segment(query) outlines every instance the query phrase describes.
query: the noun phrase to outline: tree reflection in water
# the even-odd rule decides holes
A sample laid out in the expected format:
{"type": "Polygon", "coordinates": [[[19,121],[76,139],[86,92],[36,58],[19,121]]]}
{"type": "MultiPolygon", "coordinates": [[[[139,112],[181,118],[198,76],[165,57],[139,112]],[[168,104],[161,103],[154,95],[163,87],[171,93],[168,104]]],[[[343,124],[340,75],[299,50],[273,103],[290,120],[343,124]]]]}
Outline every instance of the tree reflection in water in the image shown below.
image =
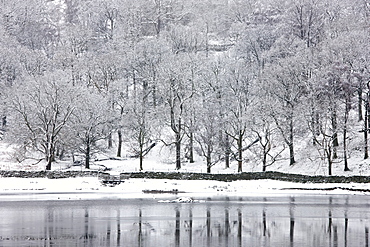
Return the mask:
{"type": "Polygon", "coordinates": [[[294,247],[294,227],[295,223],[294,214],[294,205],[295,200],[294,197],[290,197],[289,211],[290,213],[290,235],[289,233],[290,241],[290,247],[294,247]]]}
{"type": "Polygon", "coordinates": [[[121,222],[120,215],[120,209],[117,209],[117,215],[116,219],[117,227],[117,239],[116,244],[117,242],[117,247],[118,247],[122,246],[120,245],[121,241],[121,231],[120,220],[121,222]]]}
{"type": "Polygon", "coordinates": [[[153,200],[112,200],[108,203],[100,201],[48,202],[29,203],[23,202],[0,202],[0,246],[14,246],[27,245],[30,240],[36,246],[136,246],[140,247],[151,246],[174,246],[178,247],[207,246],[324,246],[332,247],[343,246],[369,246],[369,224],[370,213],[368,209],[369,202],[367,197],[326,197],[322,196],[314,197],[295,196],[297,197],[243,198],[214,198],[203,203],[180,204],[174,203],[158,203],[153,200]]]}
{"type": "Polygon", "coordinates": [[[175,219],[176,217],[175,230],[175,246],[178,247],[180,246],[180,211],[178,207],[175,208],[176,214],[175,219]]]}

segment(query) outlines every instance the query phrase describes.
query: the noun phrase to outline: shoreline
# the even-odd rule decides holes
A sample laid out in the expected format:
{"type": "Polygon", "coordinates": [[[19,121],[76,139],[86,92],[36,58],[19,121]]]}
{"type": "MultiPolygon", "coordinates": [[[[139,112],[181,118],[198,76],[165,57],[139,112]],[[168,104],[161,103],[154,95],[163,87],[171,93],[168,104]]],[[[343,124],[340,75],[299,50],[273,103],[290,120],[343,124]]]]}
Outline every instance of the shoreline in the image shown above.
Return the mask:
{"type": "Polygon", "coordinates": [[[306,183],[268,179],[241,180],[231,181],[203,180],[188,179],[188,180],[144,178],[128,178],[118,185],[112,186],[104,185],[96,175],[95,177],[74,177],[54,179],[46,178],[36,178],[2,177],[0,187],[0,201],[20,201],[43,200],[90,200],[109,199],[113,200],[134,199],[163,199],[185,197],[193,197],[198,198],[222,196],[231,197],[245,197],[283,196],[306,195],[370,195],[370,183],[351,182],[343,183],[318,183],[304,182],[306,183]],[[157,193],[162,191],[165,193],[157,193]]]}

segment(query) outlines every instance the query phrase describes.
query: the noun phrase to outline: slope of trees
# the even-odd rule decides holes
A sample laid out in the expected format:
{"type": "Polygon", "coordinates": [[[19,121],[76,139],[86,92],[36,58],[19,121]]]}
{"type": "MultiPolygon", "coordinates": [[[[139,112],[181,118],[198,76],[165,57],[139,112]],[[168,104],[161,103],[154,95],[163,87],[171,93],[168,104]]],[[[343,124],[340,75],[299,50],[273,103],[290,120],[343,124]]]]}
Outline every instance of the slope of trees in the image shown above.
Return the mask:
{"type": "Polygon", "coordinates": [[[112,146],[117,138],[117,156],[122,156],[122,144],[130,146],[131,156],[140,158],[140,170],[145,170],[144,157],[156,142],[174,147],[174,169],[181,169],[183,162],[194,162],[194,155],[203,156],[208,173],[216,163],[224,162],[227,168],[231,161],[236,161],[239,172],[252,163],[261,164],[263,172],[277,160],[284,159],[292,166],[297,162],[296,140],[310,139],[308,145],[316,148],[318,157],[326,161],[330,175],[333,162],[344,160],[344,170],[349,170],[348,158],[351,147],[358,150],[368,159],[368,133],[370,128],[369,87],[369,5],[365,0],[325,1],[306,0],[294,1],[265,0],[255,1],[177,1],[157,0],[150,1],[100,0],[34,0],[25,2],[0,1],[0,138],[19,147],[19,161],[28,158],[45,159],[47,170],[59,158],[72,158],[77,154],[83,155],[87,169],[95,152],[112,146]],[[362,143],[355,147],[350,146],[351,137],[357,131],[363,134],[362,143]],[[363,129],[354,131],[351,115],[355,115],[363,129]]]}

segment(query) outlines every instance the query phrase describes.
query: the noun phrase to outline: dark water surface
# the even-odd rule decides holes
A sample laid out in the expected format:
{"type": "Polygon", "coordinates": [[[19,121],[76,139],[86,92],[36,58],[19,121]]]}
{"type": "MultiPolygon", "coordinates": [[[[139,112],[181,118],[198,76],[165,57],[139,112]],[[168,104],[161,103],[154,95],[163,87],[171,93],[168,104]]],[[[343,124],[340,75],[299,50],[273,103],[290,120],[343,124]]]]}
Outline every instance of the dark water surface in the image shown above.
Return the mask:
{"type": "Polygon", "coordinates": [[[205,202],[188,204],[168,203],[158,203],[157,199],[97,200],[59,201],[12,201],[0,202],[0,247],[11,246],[152,246],[158,247],[187,246],[210,246],[214,247],[223,246],[269,246],[273,247],[284,246],[294,246],[298,247],[311,246],[369,246],[370,210],[370,197],[363,195],[343,195],[339,196],[313,195],[299,195],[295,196],[265,197],[222,197],[202,198],[205,202]]]}

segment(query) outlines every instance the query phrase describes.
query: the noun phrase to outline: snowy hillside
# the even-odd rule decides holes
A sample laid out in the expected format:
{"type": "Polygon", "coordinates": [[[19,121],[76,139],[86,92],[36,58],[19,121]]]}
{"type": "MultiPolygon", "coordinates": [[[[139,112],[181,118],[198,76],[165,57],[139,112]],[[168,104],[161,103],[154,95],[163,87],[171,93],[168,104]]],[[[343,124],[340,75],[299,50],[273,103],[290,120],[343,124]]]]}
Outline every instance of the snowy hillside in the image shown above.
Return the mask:
{"type": "MultiPolygon", "coordinates": [[[[284,157],[266,170],[270,171],[274,171],[286,173],[310,175],[328,175],[327,163],[325,159],[321,159],[316,148],[307,141],[302,141],[303,144],[297,149],[297,163],[292,166],[289,165],[289,154],[286,152],[284,157]]],[[[93,161],[89,170],[105,170],[113,174],[118,174],[124,172],[139,172],[139,158],[130,158],[131,153],[128,152],[122,156],[128,157],[117,158],[113,150],[111,152],[96,154],[96,161],[93,161]]],[[[168,147],[159,145],[152,149],[145,158],[143,164],[143,171],[174,172],[175,171],[174,150],[168,147]]],[[[45,161],[40,161],[37,165],[34,159],[29,159],[19,163],[15,161],[16,151],[5,143],[0,143],[0,170],[9,170],[40,171],[45,170],[45,161]]],[[[369,176],[370,172],[369,160],[364,160],[361,152],[354,150],[349,159],[349,166],[351,170],[345,172],[343,168],[343,160],[339,159],[337,163],[334,163],[333,171],[333,175],[340,176],[352,176],[356,175],[369,176]]],[[[206,173],[207,168],[205,160],[200,156],[196,156],[195,163],[190,163],[184,159],[182,167],[178,172],[186,172],[206,173]]],[[[82,161],[75,164],[69,159],[55,161],[52,166],[52,170],[69,171],[69,170],[80,171],[86,170],[82,161]]],[[[232,173],[237,173],[237,163],[234,159],[229,168],[225,168],[225,164],[221,161],[214,166],[211,171],[213,174],[232,173]]],[[[243,165],[243,172],[258,172],[262,171],[262,164],[257,162],[251,161],[243,165]]]]}
{"type": "Polygon", "coordinates": [[[208,173],[238,173],[252,171],[273,171],[314,175],[370,175],[369,158],[370,108],[368,6],[363,0],[323,1],[302,0],[214,1],[182,0],[138,1],[63,1],[59,0],[31,1],[0,1],[0,170],[108,170],[114,173],[137,171],[170,171],[208,173]]]}

